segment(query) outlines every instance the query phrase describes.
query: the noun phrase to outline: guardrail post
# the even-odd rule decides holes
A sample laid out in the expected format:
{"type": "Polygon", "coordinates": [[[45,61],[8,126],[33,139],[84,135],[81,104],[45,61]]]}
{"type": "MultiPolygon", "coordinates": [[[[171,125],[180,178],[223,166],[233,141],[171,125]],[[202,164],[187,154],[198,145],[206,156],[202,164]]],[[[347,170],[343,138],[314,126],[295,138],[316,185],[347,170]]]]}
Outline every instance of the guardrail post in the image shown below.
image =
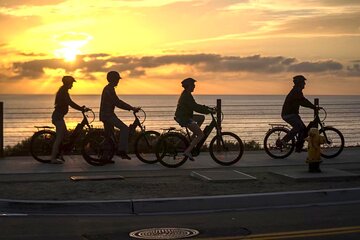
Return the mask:
{"type": "Polygon", "coordinates": [[[4,136],[3,121],[4,123],[3,118],[3,104],[4,106],[3,102],[0,102],[0,157],[1,159],[4,155],[3,146],[4,148],[4,136]]]}
{"type": "MultiPolygon", "coordinates": [[[[315,107],[314,114],[314,119],[318,116],[319,112],[318,110],[319,106],[319,98],[315,98],[314,100],[314,104],[316,108],[315,107]]],[[[318,124],[316,121],[316,125],[314,127],[318,128],[318,124]]]]}

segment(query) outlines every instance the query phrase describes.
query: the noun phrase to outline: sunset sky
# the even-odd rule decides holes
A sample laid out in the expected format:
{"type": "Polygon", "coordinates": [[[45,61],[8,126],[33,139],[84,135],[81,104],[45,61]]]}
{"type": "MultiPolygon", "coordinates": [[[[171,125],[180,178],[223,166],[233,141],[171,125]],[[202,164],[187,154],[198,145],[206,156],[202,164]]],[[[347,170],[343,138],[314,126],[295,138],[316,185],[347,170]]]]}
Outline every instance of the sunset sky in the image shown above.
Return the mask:
{"type": "Polygon", "coordinates": [[[352,0],[176,0],[126,0],[120,1],[100,0],[0,0],[0,94],[54,94],[59,87],[62,75],[71,75],[78,79],[70,93],[75,94],[100,94],[106,82],[106,73],[111,70],[118,70],[123,77],[117,89],[118,94],[178,94],[181,90],[180,81],[188,76],[198,80],[195,94],[286,94],[292,86],[292,76],[302,74],[308,78],[305,94],[360,94],[360,0],[352,0]]]}

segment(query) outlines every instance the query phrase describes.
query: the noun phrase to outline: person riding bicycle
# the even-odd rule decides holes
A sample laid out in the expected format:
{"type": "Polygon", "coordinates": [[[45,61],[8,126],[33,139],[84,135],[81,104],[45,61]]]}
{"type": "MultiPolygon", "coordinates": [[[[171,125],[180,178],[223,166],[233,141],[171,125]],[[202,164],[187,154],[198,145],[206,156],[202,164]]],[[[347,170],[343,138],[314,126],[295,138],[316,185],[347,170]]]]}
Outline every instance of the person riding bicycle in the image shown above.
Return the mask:
{"type": "MultiPolygon", "coordinates": [[[[125,102],[119,99],[115,91],[115,88],[118,84],[120,79],[122,79],[120,75],[117,71],[111,71],[107,73],[107,80],[109,83],[104,88],[101,96],[100,111],[100,119],[103,123],[106,137],[110,139],[114,132],[114,127],[120,129],[120,134],[117,151],[117,155],[124,159],[129,159],[130,161],[131,157],[127,155],[128,147],[129,131],[129,127],[119,119],[116,115],[114,111],[115,107],[122,109],[136,112],[141,109],[137,107],[133,107],[125,102]]],[[[109,163],[115,163],[111,160],[108,160],[109,163]]]]}
{"type": "Polygon", "coordinates": [[[68,90],[72,88],[73,84],[76,80],[71,76],[64,76],[62,79],[63,85],[59,89],[56,94],[55,103],[55,108],[52,114],[52,122],[56,127],[56,139],[52,147],[51,158],[50,163],[57,164],[63,164],[63,159],[58,158],[59,148],[67,131],[66,125],[64,120],[64,116],[68,113],[69,107],[70,106],[75,109],[81,111],[86,111],[89,109],[84,106],[80,106],[71,100],[68,90]]]}
{"type": "Polygon", "coordinates": [[[203,132],[200,128],[205,119],[204,115],[193,114],[194,111],[199,113],[208,114],[214,111],[213,109],[204,105],[197,104],[192,95],[195,88],[195,84],[196,80],[192,78],[185,78],[181,83],[184,89],[179,98],[175,115],[175,119],[181,127],[186,127],[193,132],[194,137],[189,146],[184,152],[183,154],[191,160],[193,161],[194,159],[191,153],[192,150],[197,144],[204,136],[203,132]]]}
{"type": "Polygon", "coordinates": [[[286,97],[283,105],[282,110],[281,116],[283,120],[290,124],[292,128],[288,134],[283,137],[284,138],[279,141],[275,144],[279,147],[283,146],[289,141],[298,133],[298,140],[296,146],[296,152],[301,152],[304,144],[304,139],[307,135],[306,131],[306,127],[301,118],[299,114],[299,107],[302,106],[308,108],[314,109],[317,107],[309,101],[309,100],[305,98],[302,91],[305,87],[305,82],[306,78],[302,75],[298,75],[293,77],[294,85],[292,89],[286,97]]]}

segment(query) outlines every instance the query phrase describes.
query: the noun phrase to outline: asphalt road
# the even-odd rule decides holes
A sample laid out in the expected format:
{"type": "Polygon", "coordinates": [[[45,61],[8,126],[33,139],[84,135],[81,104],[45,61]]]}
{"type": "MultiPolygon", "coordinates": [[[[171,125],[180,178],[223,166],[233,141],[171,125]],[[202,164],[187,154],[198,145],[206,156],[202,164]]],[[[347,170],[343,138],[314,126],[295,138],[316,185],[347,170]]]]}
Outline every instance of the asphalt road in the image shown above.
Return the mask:
{"type": "Polygon", "coordinates": [[[100,240],[131,239],[128,234],[136,230],[152,228],[166,228],[170,227],[195,229],[199,231],[199,235],[190,239],[230,240],[235,239],[311,239],[315,240],[330,239],[338,240],[342,239],[360,239],[360,203],[352,203],[354,204],[307,206],[289,208],[287,207],[211,213],[149,215],[109,215],[105,216],[97,215],[88,216],[74,215],[54,215],[2,216],[0,220],[1,234],[0,239],[12,240],[17,239],[27,240],[32,239],[41,240],[50,239],[55,240],[59,239],[76,240],[100,240]]]}

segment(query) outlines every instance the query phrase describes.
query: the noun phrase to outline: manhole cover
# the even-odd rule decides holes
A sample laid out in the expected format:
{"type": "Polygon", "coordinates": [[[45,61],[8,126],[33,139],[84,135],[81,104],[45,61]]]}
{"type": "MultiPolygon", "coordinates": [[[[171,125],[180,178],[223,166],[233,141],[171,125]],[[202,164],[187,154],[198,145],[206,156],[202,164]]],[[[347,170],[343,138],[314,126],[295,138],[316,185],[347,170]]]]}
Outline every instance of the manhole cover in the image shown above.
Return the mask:
{"type": "Polygon", "coordinates": [[[179,239],[191,237],[195,236],[199,234],[199,231],[193,229],[181,228],[151,228],[147,229],[144,229],[131,232],[128,236],[139,239],[179,239]]]}

